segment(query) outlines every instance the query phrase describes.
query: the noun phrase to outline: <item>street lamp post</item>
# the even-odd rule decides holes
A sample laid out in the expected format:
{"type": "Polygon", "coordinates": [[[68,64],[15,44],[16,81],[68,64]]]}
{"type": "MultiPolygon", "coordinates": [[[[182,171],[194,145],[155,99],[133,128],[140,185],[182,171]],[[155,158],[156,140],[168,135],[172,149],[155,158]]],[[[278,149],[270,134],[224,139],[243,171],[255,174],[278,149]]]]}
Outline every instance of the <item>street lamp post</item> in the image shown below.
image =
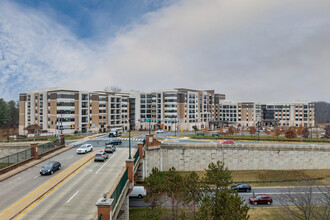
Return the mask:
{"type": "Polygon", "coordinates": [[[151,119],[149,119],[149,136],[151,134],[150,125],[151,119]]]}
{"type": "Polygon", "coordinates": [[[176,135],[176,119],[175,121],[175,137],[176,135]]]}
{"type": "MultiPolygon", "coordinates": [[[[129,158],[127,159],[131,159],[131,134],[130,136],[131,132],[131,130],[130,132],[131,128],[130,125],[131,127],[131,120],[129,117],[129,158]]],[[[150,133],[150,128],[149,131],[150,133]]]]}
{"type": "Polygon", "coordinates": [[[259,143],[259,139],[260,127],[260,121],[257,122],[258,134],[258,141],[259,143]]]}

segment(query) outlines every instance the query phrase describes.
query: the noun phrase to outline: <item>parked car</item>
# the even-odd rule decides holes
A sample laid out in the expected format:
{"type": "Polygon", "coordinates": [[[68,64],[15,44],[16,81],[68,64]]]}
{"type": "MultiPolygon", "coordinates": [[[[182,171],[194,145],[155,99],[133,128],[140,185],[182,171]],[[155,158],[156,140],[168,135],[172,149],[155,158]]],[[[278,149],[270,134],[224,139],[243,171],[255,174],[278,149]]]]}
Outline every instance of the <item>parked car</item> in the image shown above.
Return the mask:
{"type": "Polygon", "coordinates": [[[108,141],[110,142],[106,142],[106,146],[109,145],[118,145],[122,144],[122,141],[119,139],[114,139],[112,140],[108,141]]]}
{"type": "Polygon", "coordinates": [[[248,184],[236,184],[238,185],[231,186],[230,189],[235,190],[237,190],[239,192],[250,192],[251,190],[251,186],[248,184]]]}
{"type": "Polygon", "coordinates": [[[114,153],[112,152],[116,151],[116,147],[113,145],[107,145],[104,150],[104,152],[109,153],[114,153]]]}
{"type": "Polygon", "coordinates": [[[155,131],[157,132],[155,133],[164,133],[164,130],[160,129],[155,131]]]}
{"type": "Polygon", "coordinates": [[[97,152],[94,158],[94,161],[103,161],[104,162],[107,158],[108,160],[108,154],[104,152],[97,152]]]}
{"type": "Polygon", "coordinates": [[[55,171],[60,170],[61,166],[61,163],[56,161],[52,161],[47,163],[41,168],[40,173],[42,175],[50,175],[48,174],[52,175],[55,171]]]}
{"type": "Polygon", "coordinates": [[[129,197],[137,197],[141,199],[141,198],[146,196],[146,188],[145,190],[144,186],[134,186],[132,191],[129,195],[129,197]]]}
{"type": "Polygon", "coordinates": [[[269,196],[271,195],[265,194],[258,194],[258,195],[254,197],[250,197],[249,200],[250,204],[255,204],[253,205],[262,204],[268,204],[268,205],[272,204],[273,201],[271,197],[269,196]]]}
{"type": "Polygon", "coordinates": [[[82,153],[86,154],[85,153],[93,151],[93,146],[90,144],[84,144],[80,146],[77,150],[78,155],[79,154],[82,153]]]}
{"type": "Polygon", "coordinates": [[[236,143],[232,140],[224,140],[220,141],[220,144],[234,144],[236,143]]]}

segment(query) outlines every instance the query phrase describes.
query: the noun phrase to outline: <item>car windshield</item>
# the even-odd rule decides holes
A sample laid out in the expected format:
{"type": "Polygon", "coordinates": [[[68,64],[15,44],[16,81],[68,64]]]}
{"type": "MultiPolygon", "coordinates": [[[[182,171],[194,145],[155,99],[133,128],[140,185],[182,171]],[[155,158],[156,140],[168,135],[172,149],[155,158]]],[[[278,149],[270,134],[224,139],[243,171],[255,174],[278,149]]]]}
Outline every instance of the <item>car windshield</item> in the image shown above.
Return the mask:
{"type": "Polygon", "coordinates": [[[80,146],[80,148],[86,148],[87,146],[88,145],[84,145],[80,146]]]}
{"type": "Polygon", "coordinates": [[[257,196],[254,198],[259,199],[261,198],[261,196],[257,196]]]}
{"type": "Polygon", "coordinates": [[[46,164],[45,163],[44,168],[52,168],[53,165],[50,163],[46,164]]]}

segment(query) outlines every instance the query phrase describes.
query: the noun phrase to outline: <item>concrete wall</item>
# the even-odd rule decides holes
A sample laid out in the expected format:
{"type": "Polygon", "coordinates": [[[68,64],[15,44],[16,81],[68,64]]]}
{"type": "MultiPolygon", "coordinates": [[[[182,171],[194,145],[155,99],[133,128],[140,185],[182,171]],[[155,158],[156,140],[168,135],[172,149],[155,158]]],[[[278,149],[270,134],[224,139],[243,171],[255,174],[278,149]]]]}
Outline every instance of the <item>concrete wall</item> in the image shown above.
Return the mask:
{"type": "Polygon", "coordinates": [[[330,169],[330,146],[284,145],[264,145],[242,144],[227,145],[213,144],[190,144],[168,143],[162,143],[161,146],[149,146],[145,152],[146,170],[147,177],[154,166],[163,171],[165,171],[174,166],[178,171],[201,171],[207,168],[209,162],[223,161],[230,170],[283,170],[316,169],[330,169]]]}
{"type": "Polygon", "coordinates": [[[30,148],[30,143],[28,142],[24,143],[0,143],[0,158],[5,156],[19,152],[27,149],[30,148]]]}

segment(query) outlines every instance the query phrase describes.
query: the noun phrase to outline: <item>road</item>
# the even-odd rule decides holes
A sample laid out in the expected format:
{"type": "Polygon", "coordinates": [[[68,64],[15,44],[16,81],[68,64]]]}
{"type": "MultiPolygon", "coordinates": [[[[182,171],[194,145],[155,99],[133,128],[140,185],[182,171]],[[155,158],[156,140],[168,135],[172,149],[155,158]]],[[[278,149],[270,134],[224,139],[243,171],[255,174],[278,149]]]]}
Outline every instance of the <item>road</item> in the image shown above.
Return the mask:
{"type": "MultiPolygon", "coordinates": [[[[281,197],[289,192],[294,192],[295,189],[291,187],[270,187],[268,188],[255,188],[250,192],[246,193],[248,192],[239,193],[239,195],[245,200],[244,204],[246,204],[249,206],[256,206],[254,205],[249,204],[249,197],[253,197],[253,191],[255,195],[260,194],[268,194],[273,198],[273,202],[271,206],[280,206],[282,205],[280,201],[284,199],[281,197]]],[[[144,202],[144,199],[134,198],[130,198],[129,201],[129,206],[132,207],[148,207],[148,204],[144,202]]],[[[171,206],[170,199],[168,199],[164,205],[168,207],[171,206]]],[[[317,188],[315,188],[313,193],[317,195],[321,193],[317,188]]],[[[258,204],[257,207],[266,207],[269,205],[264,205],[258,204]]]]}
{"type": "Polygon", "coordinates": [[[97,213],[97,209],[95,204],[99,198],[102,198],[102,195],[110,190],[123,170],[125,165],[125,159],[127,159],[128,153],[128,148],[118,148],[114,154],[110,154],[108,160],[104,162],[96,162],[92,161],[86,166],[56,189],[53,192],[38,203],[22,216],[20,219],[93,219],[97,213]]]}
{"type": "MultiPolygon", "coordinates": [[[[65,211],[65,207],[73,208],[67,204],[65,199],[81,189],[74,197],[79,198],[80,195],[84,195],[84,200],[88,199],[89,203],[85,203],[96,213],[95,201],[104,193],[109,190],[121,171],[125,166],[125,161],[128,157],[128,139],[123,139],[123,143],[117,146],[117,150],[115,154],[109,154],[109,158],[113,156],[113,158],[103,163],[96,163],[93,161],[83,168],[64,184],[49,195],[40,202],[23,217],[26,219],[36,219],[35,216],[42,216],[47,214],[38,213],[41,211],[36,207],[43,207],[42,210],[47,210],[49,211],[44,213],[51,213],[55,210],[60,209],[65,211]],[[110,175],[105,175],[104,171],[108,171],[110,175]],[[84,191],[89,191],[92,193],[87,193],[84,191]],[[59,195],[54,197],[54,194],[59,195]]],[[[74,144],[75,147],[54,157],[24,171],[1,182],[0,183],[0,189],[6,189],[0,191],[0,213],[1,213],[27,195],[77,161],[85,155],[77,155],[76,150],[81,144],[88,143],[92,144],[94,147],[94,152],[98,150],[103,150],[105,143],[111,139],[104,135],[87,141],[69,142],[70,144],[74,144]],[[45,176],[40,176],[39,173],[40,169],[45,163],[50,161],[57,161],[61,162],[62,166],[61,170],[57,171],[53,175],[45,176]]],[[[131,139],[132,155],[137,147],[137,143],[143,140],[143,135],[139,138],[131,139]]],[[[55,215],[54,219],[59,219],[60,217],[55,215]]],[[[82,206],[86,208],[84,205],[77,204],[78,207],[82,206]]],[[[81,210],[81,213],[89,214],[81,210]]],[[[72,210],[68,210],[68,211],[73,213],[72,210]]],[[[49,215],[46,219],[50,219],[49,215]]]]}

